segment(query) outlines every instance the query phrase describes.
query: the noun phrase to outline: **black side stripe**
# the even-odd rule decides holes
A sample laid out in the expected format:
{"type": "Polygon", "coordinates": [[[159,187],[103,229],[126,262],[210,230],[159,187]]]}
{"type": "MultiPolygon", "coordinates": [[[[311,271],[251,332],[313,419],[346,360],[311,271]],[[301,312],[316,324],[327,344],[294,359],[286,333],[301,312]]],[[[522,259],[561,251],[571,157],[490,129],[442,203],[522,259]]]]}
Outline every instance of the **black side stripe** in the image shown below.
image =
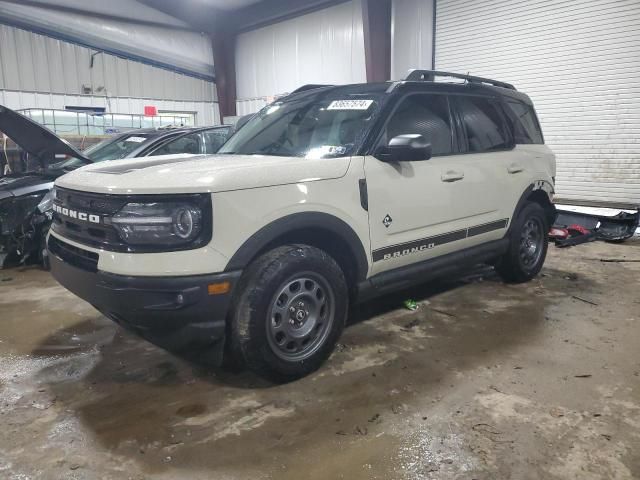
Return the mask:
{"type": "Polygon", "coordinates": [[[382,248],[372,251],[373,262],[398,257],[417,252],[426,250],[455,241],[501,229],[506,228],[509,218],[499,220],[476,226],[413,241],[382,248]]]}
{"type": "Polygon", "coordinates": [[[478,235],[501,229],[506,227],[508,223],[508,219],[503,219],[497,221],[469,228],[468,231],[467,237],[475,236],[478,235]]]}

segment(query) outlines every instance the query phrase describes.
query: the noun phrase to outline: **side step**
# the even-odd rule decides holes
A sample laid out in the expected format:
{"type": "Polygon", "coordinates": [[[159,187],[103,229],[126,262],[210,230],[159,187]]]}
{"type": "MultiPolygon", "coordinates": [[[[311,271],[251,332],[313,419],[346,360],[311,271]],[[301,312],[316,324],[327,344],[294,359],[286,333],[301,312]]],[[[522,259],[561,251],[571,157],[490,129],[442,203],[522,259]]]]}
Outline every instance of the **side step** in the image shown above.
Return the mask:
{"type": "Polygon", "coordinates": [[[499,240],[492,241],[481,245],[469,248],[417,263],[377,274],[359,284],[357,291],[357,301],[362,302],[394,291],[399,290],[443,276],[467,269],[477,264],[489,261],[505,253],[509,245],[509,239],[505,237],[499,240]]]}

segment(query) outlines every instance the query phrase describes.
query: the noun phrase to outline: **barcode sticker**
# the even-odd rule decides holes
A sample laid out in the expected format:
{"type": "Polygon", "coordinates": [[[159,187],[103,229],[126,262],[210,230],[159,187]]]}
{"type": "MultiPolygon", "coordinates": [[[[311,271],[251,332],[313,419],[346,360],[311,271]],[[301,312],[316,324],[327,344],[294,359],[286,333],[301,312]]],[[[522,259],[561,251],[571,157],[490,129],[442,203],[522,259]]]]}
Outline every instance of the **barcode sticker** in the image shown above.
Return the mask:
{"type": "Polygon", "coordinates": [[[129,137],[125,139],[125,141],[126,142],[143,143],[142,142],[146,141],[146,137],[132,136],[129,137]]]}
{"type": "Polygon", "coordinates": [[[327,110],[366,110],[370,107],[374,100],[336,100],[331,102],[327,108],[327,110]]]}

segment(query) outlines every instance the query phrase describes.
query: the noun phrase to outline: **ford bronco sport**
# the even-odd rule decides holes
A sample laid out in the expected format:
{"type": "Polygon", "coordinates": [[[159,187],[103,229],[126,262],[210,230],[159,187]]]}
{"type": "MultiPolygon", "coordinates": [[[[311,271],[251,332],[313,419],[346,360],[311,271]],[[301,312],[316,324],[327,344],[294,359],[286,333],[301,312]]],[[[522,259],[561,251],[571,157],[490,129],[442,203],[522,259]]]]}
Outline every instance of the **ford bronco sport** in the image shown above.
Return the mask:
{"type": "Polygon", "coordinates": [[[507,282],[525,282],[539,273],[546,255],[548,226],[553,222],[554,154],[546,147],[531,100],[509,84],[472,76],[422,70],[411,72],[405,80],[376,84],[304,87],[262,109],[213,156],[196,158],[142,158],[89,165],[57,179],[54,203],[54,221],[48,240],[53,275],[62,284],[117,323],[164,347],[181,350],[204,347],[218,363],[227,357],[277,381],[289,381],[315,371],[331,353],[343,329],[350,304],[480,263],[491,263],[507,282]],[[434,81],[439,76],[457,78],[457,82],[434,81]]]}

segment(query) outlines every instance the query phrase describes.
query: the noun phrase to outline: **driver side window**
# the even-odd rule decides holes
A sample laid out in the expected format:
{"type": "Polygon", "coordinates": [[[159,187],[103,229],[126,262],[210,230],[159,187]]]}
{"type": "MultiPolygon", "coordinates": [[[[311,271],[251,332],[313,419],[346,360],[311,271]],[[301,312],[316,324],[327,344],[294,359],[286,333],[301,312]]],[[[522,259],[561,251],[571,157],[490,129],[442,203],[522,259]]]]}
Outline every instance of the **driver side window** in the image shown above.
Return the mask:
{"type": "Polygon", "coordinates": [[[415,94],[403,99],[387,124],[384,136],[385,144],[395,137],[404,134],[420,134],[431,144],[433,155],[443,155],[453,153],[452,131],[451,120],[447,98],[443,95],[415,94]]]}

